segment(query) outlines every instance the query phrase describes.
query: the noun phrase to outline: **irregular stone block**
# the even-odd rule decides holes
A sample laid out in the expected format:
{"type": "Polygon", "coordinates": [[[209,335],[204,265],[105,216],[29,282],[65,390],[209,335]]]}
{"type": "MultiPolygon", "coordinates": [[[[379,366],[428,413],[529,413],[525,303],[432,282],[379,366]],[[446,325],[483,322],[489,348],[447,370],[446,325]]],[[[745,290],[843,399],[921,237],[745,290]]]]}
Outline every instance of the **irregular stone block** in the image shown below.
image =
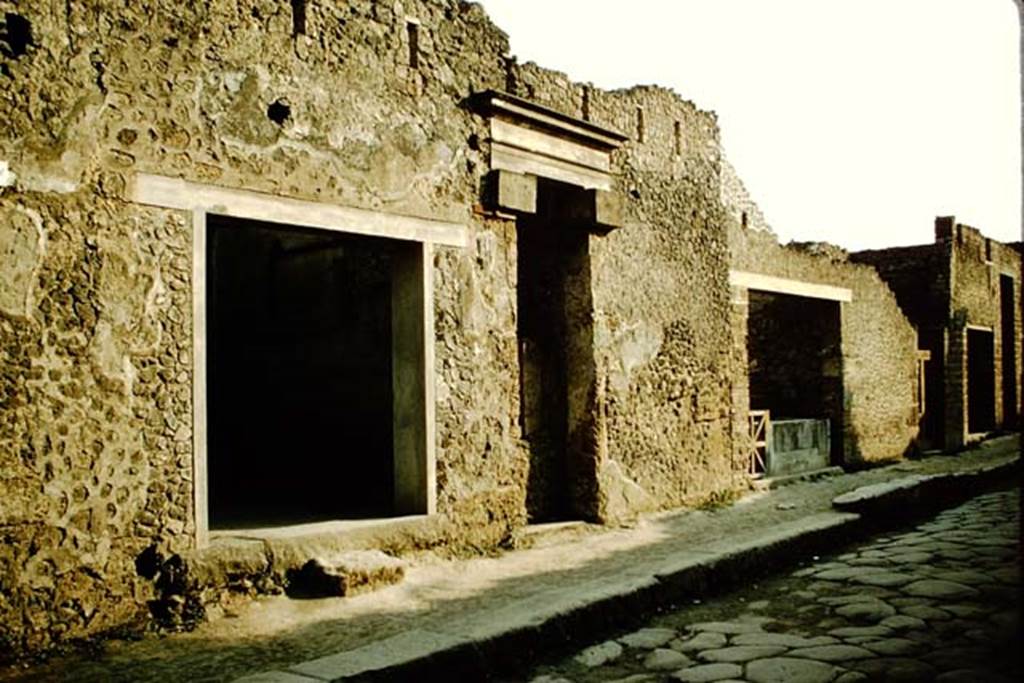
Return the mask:
{"type": "Polygon", "coordinates": [[[701,665],[681,670],[672,675],[674,679],[686,683],[702,683],[732,678],[736,679],[742,677],[743,669],[739,664],[723,663],[701,665]]]}
{"type": "Polygon", "coordinates": [[[661,671],[675,670],[685,666],[689,666],[692,662],[689,657],[679,652],[669,649],[659,648],[651,651],[643,661],[643,665],[645,669],[661,671]]]}
{"type": "Polygon", "coordinates": [[[629,634],[618,639],[620,643],[629,647],[648,649],[658,648],[676,637],[676,633],[673,629],[665,628],[644,628],[629,634]]]}
{"type": "Polygon", "coordinates": [[[585,666],[591,668],[599,666],[618,659],[623,654],[623,647],[618,643],[614,641],[607,641],[588,648],[579,653],[574,659],[585,666]]]}
{"type": "Polygon", "coordinates": [[[783,657],[757,660],[747,665],[746,679],[756,683],[826,683],[832,680],[836,672],[836,667],[820,662],[783,657]]]}
{"type": "Polygon", "coordinates": [[[380,551],[348,551],[326,558],[314,558],[305,563],[299,570],[289,572],[288,594],[294,597],[316,597],[347,596],[371,591],[384,586],[397,583],[405,577],[405,563],[380,551]]]}
{"type": "Polygon", "coordinates": [[[501,209],[525,213],[536,213],[537,207],[537,180],[535,176],[504,170],[493,170],[488,178],[492,208],[501,209]]]}

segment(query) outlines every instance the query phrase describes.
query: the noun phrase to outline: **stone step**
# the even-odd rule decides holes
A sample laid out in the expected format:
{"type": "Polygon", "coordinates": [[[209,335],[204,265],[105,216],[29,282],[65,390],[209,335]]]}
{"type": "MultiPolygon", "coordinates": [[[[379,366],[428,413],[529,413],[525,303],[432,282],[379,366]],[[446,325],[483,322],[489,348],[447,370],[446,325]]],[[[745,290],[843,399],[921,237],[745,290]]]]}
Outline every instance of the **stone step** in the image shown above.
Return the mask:
{"type": "Polygon", "coordinates": [[[406,563],[378,550],[353,550],[340,552],[310,559],[299,568],[288,571],[287,595],[294,598],[344,597],[368,592],[387,586],[399,583],[405,577],[406,563]]]}
{"type": "Polygon", "coordinates": [[[528,525],[515,530],[512,535],[512,545],[515,549],[538,548],[549,547],[578,539],[583,536],[607,528],[598,525],[576,520],[528,525]]]}

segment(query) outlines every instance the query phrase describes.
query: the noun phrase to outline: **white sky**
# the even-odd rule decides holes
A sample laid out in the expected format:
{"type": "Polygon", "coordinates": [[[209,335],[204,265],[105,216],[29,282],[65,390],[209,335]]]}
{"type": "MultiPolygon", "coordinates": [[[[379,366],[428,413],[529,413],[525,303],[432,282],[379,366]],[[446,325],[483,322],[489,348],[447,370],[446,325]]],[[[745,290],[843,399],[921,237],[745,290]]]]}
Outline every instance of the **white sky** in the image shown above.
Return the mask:
{"type": "Polygon", "coordinates": [[[1008,242],[1021,239],[1021,142],[1018,11],[1012,0],[611,0],[481,0],[489,15],[510,37],[512,51],[522,62],[531,61],[607,89],[649,82],[670,87],[700,108],[717,111],[726,154],[783,242],[790,239],[830,241],[851,249],[932,242],[934,216],[950,214],[996,238],[1008,242]]]}

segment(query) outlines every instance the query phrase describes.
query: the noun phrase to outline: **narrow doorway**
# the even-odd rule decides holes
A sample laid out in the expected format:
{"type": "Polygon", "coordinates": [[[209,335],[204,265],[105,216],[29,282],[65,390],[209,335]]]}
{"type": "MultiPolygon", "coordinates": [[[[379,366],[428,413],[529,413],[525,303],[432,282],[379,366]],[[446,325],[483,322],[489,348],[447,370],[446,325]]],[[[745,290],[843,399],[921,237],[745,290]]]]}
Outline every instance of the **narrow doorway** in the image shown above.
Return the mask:
{"type": "Polygon", "coordinates": [[[968,328],[967,333],[967,402],[968,432],[974,434],[991,431],[995,425],[995,399],[994,336],[992,331],[968,328]]]}
{"type": "Polygon", "coordinates": [[[207,461],[210,528],[249,528],[338,519],[391,516],[394,512],[394,492],[392,354],[392,267],[400,244],[393,240],[212,216],[207,217],[207,461]]]}
{"type": "Polygon", "coordinates": [[[945,435],[945,330],[941,328],[924,328],[919,333],[920,347],[930,353],[930,357],[924,366],[924,413],[921,425],[922,449],[943,448],[945,435]]]}
{"type": "Polygon", "coordinates": [[[590,277],[589,237],[586,231],[570,225],[561,212],[562,202],[574,188],[543,179],[539,184],[537,214],[520,218],[517,223],[518,327],[522,434],[529,445],[530,459],[526,504],[530,524],[593,517],[590,507],[597,495],[594,453],[585,441],[593,409],[593,334],[590,277]]]}
{"type": "Polygon", "coordinates": [[[1010,429],[1017,427],[1018,416],[1017,375],[1016,367],[1017,347],[1015,336],[1016,321],[1015,317],[1016,309],[1014,302],[1014,278],[1007,275],[1000,275],[1001,342],[1002,372],[1001,376],[1002,384],[1003,427],[1010,429]]]}

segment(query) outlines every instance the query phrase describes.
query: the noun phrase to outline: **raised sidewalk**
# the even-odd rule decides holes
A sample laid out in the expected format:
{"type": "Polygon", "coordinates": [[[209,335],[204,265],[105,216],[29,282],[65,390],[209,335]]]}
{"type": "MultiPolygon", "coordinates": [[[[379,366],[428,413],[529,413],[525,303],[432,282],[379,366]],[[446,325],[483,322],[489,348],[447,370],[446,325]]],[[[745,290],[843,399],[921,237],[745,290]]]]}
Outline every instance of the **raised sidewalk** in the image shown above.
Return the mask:
{"type": "Polygon", "coordinates": [[[340,599],[294,600],[282,597],[263,599],[246,606],[235,616],[206,624],[193,633],[110,645],[100,658],[54,661],[31,672],[34,678],[74,674],[75,680],[238,680],[253,682],[310,683],[315,681],[420,679],[479,680],[498,675],[508,676],[538,653],[584,644],[614,629],[630,627],[662,606],[722,591],[782,566],[797,564],[881,528],[896,526],[989,488],[1013,484],[1019,468],[1019,437],[1015,435],[989,440],[978,447],[953,456],[939,456],[753,493],[730,506],[714,510],[668,513],[646,518],[633,529],[588,530],[537,537],[537,546],[489,558],[439,560],[426,556],[413,562],[403,583],[369,594],[340,599]]]}

